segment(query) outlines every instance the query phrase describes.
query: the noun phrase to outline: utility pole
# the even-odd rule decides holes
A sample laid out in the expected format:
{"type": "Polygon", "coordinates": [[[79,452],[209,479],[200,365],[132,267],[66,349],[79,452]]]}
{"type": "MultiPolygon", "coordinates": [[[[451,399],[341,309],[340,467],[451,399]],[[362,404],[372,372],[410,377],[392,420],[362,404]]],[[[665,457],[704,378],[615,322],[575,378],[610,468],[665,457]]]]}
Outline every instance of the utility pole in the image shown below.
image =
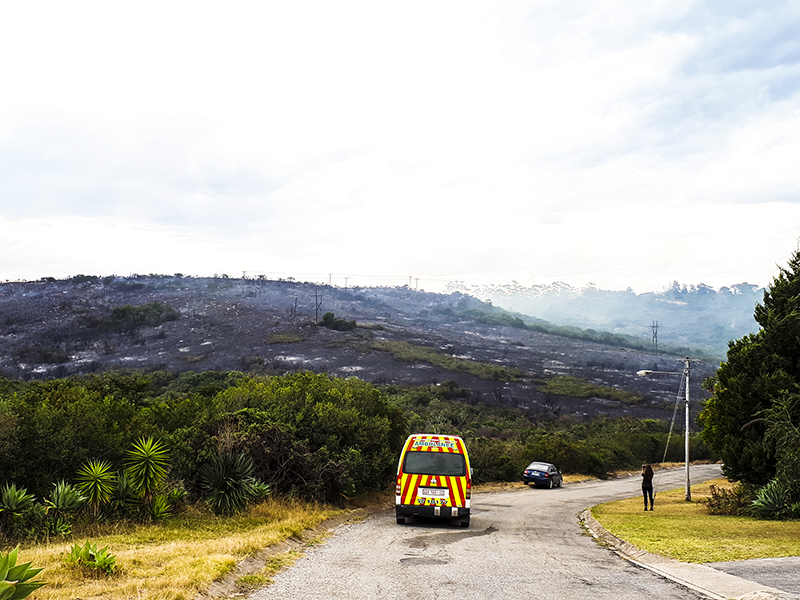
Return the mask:
{"type": "Polygon", "coordinates": [[[319,318],[318,314],[322,306],[323,302],[323,295],[319,293],[319,291],[315,289],[315,322],[319,322],[319,318]]]}
{"type": "Polygon", "coordinates": [[[641,370],[636,373],[639,376],[647,376],[653,374],[668,374],[675,375],[682,374],[685,378],[685,501],[691,501],[690,466],[690,462],[689,458],[690,454],[689,440],[690,432],[690,377],[691,363],[696,362],[700,360],[687,357],[684,359],[677,359],[685,364],[682,372],[671,372],[647,370],[641,370]]]}
{"type": "Polygon", "coordinates": [[[690,423],[689,419],[690,411],[690,391],[689,391],[691,363],[700,361],[686,357],[685,359],[681,359],[684,363],[685,387],[685,501],[691,501],[691,497],[689,469],[689,441],[690,423]]]}
{"type": "Polygon", "coordinates": [[[659,327],[658,322],[659,321],[653,321],[652,330],[652,340],[653,348],[654,352],[657,352],[657,332],[659,327]]]}

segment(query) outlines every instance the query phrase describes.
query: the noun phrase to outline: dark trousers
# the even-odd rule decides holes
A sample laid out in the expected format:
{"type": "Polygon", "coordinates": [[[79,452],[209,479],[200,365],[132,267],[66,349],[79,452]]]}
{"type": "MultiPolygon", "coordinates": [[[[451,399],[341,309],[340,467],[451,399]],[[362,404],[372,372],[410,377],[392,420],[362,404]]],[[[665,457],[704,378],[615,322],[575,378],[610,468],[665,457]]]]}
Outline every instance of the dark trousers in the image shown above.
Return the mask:
{"type": "Polygon", "coordinates": [[[654,500],[653,486],[647,487],[642,486],[642,491],[644,498],[644,506],[646,510],[648,506],[648,496],[650,501],[650,506],[652,509],[654,500]]]}

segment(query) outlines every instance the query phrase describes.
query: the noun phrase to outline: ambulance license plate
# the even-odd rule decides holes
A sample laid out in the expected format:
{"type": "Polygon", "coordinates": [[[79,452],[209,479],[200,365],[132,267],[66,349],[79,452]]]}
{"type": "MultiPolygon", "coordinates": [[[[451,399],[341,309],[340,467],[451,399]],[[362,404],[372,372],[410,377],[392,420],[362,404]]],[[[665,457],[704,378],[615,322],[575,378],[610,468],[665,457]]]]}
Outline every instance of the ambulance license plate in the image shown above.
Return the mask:
{"type": "Polygon", "coordinates": [[[433,488],[421,488],[421,496],[432,497],[443,497],[447,496],[447,492],[445,489],[433,488]]]}

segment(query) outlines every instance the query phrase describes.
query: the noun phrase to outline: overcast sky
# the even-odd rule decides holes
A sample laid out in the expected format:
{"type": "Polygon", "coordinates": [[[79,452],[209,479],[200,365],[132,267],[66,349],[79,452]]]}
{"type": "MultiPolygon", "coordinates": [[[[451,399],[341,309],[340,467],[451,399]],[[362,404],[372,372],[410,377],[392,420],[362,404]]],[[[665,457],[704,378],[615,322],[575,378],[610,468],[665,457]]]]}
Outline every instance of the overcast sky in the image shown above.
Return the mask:
{"type": "Polygon", "coordinates": [[[800,235],[800,3],[793,0],[768,2],[625,1],[381,2],[41,2],[27,1],[0,4],[0,280],[140,273],[289,277],[343,284],[409,284],[436,291],[448,282],[544,284],[560,281],[615,290],[660,291],[675,281],[718,287],[743,282],[767,285],[797,248],[800,235]]]}

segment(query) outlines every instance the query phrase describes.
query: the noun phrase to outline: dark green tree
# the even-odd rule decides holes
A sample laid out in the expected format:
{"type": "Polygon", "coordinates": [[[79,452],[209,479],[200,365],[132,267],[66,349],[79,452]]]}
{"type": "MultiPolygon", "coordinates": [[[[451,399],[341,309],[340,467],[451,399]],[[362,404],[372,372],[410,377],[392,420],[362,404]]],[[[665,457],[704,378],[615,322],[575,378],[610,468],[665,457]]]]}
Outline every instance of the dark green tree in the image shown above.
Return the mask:
{"type": "Polygon", "coordinates": [[[800,397],[800,252],[795,252],[786,269],[782,268],[764,294],[763,303],[755,306],[754,317],[760,327],[759,331],[729,343],[727,361],[720,365],[713,394],[700,416],[703,427],[702,437],[724,464],[724,473],[731,479],[761,486],[766,484],[778,474],[792,471],[780,468],[782,461],[790,460],[792,445],[783,443],[784,434],[800,425],[800,402],[791,400],[800,397]]]}

